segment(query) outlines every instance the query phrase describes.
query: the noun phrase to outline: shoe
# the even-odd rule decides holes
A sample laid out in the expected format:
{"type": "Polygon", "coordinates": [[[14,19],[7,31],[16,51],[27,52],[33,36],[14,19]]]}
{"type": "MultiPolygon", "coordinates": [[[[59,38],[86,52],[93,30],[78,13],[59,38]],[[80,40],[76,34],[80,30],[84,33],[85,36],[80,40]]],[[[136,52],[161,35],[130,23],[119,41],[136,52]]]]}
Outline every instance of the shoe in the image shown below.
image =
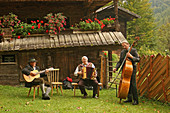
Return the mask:
{"type": "Polygon", "coordinates": [[[93,97],[91,98],[95,98],[97,99],[99,98],[95,95],[97,94],[93,94],[93,97]]]}
{"type": "Polygon", "coordinates": [[[91,97],[97,99],[99,98],[96,96],[91,97]]]}
{"type": "Polygon", "coordinates": [[[83,98],[86,98],[88,94],[84,94],[83,98]]]}
{"type": "Polygon", "coordinates": [[[45,100],[50,100],[50,99],[49,95],[45,94],[42,94],[42,99],[45,100]]]}
{"type": "Polygon", "coordinates": [[[132,100],[128,99],[125,101],[123,102],[125,103],[132,102],[132,100]]]}
{"type": "Polygon", "coordinates": [[[139,104],[138,101],[135,101],[131,104],[134,105],[138,105],[139,104]]]}

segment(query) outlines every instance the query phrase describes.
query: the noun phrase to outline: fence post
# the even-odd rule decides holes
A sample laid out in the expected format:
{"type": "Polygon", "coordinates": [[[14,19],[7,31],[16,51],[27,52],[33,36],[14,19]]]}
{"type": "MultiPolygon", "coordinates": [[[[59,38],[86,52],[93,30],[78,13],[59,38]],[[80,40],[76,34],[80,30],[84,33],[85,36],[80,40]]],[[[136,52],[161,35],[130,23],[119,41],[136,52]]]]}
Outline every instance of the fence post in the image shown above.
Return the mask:
{"type": "MultiPolygon", "coordinates": [[[[101,56],[101,64],[100,77],[100,81],[102,84],[103,85],[103,69],[104,71],[103,66],[103,56],[101,56]]],[[[102,87],[103,87],[104,86],[102,86],[102,87]]]]}
{"type": "Polygon", "coordinates": [[[103,58],[104,60],[104,68],[103,81],[103,87],[106,88],[107,88],[107,58],[103,58]]]}
{"type": "Polygon", "coordinates": [[[165,101],[165,102],[169,102],[168,101],[166,93],[165,86],[164,81],[165,83],[165,77],[166,79],[169,75],[169,57],[167,55],[166,60],[167,60],[166,63],[167,63],[166,66],[166,75],[164,77],[163,74],[161,75],[162,79],[161,83],[162,81],[162,87],[164,95],[165,101]]]}
{"type": "Polygon", "coordinates": [[[150,58],[150,75],[148,76],[147,74],[147,82],[148,86],[147,89],[148,87],[147,91],[147,95],[149,99],[151,98],[150,95],[150,78],[152,77],[153,73],[153,57],[155,56],[151,55],[150,58]]]}

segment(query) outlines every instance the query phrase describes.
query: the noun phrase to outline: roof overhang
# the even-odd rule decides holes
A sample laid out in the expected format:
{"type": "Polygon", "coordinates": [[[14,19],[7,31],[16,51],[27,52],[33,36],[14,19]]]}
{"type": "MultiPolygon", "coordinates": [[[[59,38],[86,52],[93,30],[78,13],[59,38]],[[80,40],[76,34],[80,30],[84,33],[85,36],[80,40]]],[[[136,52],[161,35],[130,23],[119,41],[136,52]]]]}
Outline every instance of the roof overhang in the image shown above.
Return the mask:
{"type": "Polygon", "coordinates": [[[53,36],[45,35],[40,37],[40,36],[31,37],[31,36],[23,38],[24,39],[14,39],[9,42],[8,41],[2,42],[0,44],[0,51],[11,51],[30,50],[40,49],[55,48],[67,48],[85,47],[104,46],[115,45],[119,45],[125,40],[126,40],[122,33],[120,32],[96,32],[94,33],[81,33],[69,34],[51,35],[53,36]]]}

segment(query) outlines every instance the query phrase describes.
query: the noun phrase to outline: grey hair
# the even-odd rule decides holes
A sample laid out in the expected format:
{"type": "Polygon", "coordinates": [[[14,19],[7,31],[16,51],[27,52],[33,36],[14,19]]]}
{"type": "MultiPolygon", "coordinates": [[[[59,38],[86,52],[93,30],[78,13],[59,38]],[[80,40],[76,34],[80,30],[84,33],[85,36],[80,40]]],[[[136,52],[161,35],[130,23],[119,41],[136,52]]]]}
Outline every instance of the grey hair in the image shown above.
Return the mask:
{"type": "Polygon", "coordinates": [[[87,56],[83,56],[82,59],[84,58],[88,60],[88,57],[87,56]]]}
{"type": "Polygon", "coordinates": [[[121,43],[125,43],[129,44],[127,40],[124,40],[120,43],[123,44],[121,43]]]}

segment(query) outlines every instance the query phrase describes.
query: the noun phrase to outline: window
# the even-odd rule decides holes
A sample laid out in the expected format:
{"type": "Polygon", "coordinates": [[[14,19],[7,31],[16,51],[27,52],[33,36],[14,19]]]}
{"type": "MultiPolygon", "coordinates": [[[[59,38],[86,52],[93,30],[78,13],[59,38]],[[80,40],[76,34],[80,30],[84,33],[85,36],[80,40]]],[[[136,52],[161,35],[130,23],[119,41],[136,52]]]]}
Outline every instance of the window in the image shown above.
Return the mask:
{"type": "Polygon", "coordinates": [[[15,55],[2,55],[2,63],[5,63],[16,62],[15,57],[15,55]]]}

